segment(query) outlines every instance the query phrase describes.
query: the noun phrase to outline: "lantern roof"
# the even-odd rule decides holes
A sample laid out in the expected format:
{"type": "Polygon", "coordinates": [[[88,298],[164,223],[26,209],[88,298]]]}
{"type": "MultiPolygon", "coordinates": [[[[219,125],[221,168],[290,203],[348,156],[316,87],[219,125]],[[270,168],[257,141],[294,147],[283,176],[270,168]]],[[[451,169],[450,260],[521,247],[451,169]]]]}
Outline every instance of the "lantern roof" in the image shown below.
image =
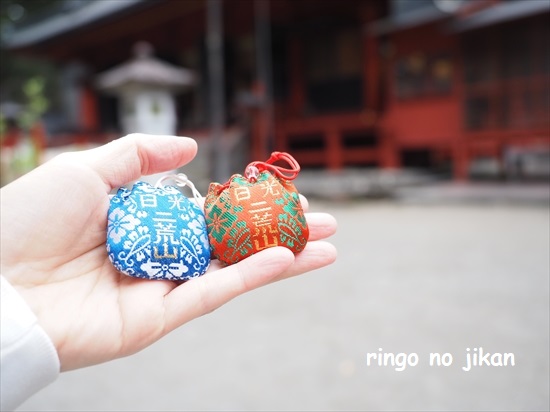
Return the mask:
{"type": "Polygon", "coordinates": [[[139,42],[134,47],[134,58],[129,61],[97,75],[96,80],[96,85],[98,89],[108,91],[116,91],[131,85],[142,85],[153,86],[175,90],[189,88],[196,84],[196,74],[191,70],[173,65],[153,57],[153,48],[148,42],[139,42]]]}

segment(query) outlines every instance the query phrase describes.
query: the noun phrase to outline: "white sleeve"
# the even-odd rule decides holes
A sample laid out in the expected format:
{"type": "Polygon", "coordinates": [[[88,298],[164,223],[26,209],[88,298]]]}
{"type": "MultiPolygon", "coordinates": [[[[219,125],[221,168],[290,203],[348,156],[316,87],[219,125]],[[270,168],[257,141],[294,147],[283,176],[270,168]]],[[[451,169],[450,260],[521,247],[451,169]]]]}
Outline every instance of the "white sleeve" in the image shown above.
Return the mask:
{"type": "Polygon", "coordinates": [[[16,408],[29,397],[55,380],[60,372],[60,364],[56,350],[50,338],[38,323],[37,318],[23,299],[8,281],[3,276],[1,280],[0,289],[1,316],[0,329],[1,342],[0,361],[0,389],[1,411],[8,411],[16,408]]]}

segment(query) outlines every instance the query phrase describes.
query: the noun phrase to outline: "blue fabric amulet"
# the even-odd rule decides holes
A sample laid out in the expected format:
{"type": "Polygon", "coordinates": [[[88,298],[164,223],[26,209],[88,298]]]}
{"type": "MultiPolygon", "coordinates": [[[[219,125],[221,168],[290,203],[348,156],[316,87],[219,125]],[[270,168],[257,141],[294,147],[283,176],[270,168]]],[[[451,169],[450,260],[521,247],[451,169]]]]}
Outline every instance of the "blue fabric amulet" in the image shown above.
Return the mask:
{"type": "Polygon", "coordinates": [[[117,270],[132,277],[150,279],[179,280],[187,280],[205,273],[210,263],[210,251],[205,220],[202,210],[183,195],[178,188],[171,186],[154,187],[147,183],[139,181],[129,190],[121,187],[111,200],[108,215],[107,238],[106,246],[109,258],[117,270]]]}

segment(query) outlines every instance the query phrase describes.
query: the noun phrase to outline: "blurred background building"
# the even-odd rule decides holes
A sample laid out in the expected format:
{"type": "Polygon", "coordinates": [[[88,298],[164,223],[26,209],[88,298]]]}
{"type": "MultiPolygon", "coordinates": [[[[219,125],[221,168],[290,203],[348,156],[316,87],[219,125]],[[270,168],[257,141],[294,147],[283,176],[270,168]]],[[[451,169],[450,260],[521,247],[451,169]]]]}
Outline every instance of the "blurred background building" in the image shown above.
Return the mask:
{"type": "MultiPolygon", "coordinates": [[[[197,164],[205,176],[221,180],[250,160],[266,158],[272,149],[291,152],[305,169],[342,170],[353,168],[382,170],[414,168],[459,179],[481,176],[547,179],[550,175],[549,0],[261,0],[107,1],[59,0],[39,1],[7,0],[2,2],[2,60],[29,58],[47,62],[49,83],[44,89],[50,103],[42,118],[40,131],[32,134],[39,148],[104,143],[128,131],[123,125],[126,117],[122,96],[104,93],[97,76],[131,60],[135,43],[148,42],[155,57],[175,69],[191,73],[194,81],[185,88],[173,89],[176,133],[197,138],[201,150],[197,164]]],[[[11,87],[15,64],[2,69],[2,107],[10,109],[15,102],[11,87]]],[[[13,147],[17,141],[17,129],[5,127],[2,147],[13,147]]],[[[165,104],[150,98],[147,110],[160,115],[165,104]]]]}

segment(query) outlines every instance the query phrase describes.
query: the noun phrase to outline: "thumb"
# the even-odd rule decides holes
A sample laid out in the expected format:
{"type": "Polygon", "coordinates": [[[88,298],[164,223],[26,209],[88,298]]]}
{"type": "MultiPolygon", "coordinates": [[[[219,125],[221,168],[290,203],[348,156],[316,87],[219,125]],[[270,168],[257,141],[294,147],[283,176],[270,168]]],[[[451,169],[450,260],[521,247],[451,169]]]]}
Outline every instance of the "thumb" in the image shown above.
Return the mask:
{"type": "Polygon", "coordinates": [[[186,137],[138,134],[131,134],[97,148],[80,153],[85,156],[83,160],[96,171],[109,188],[109,190],[125,184],[140,177],[140,176],[163,172],[179,167],[191,161],[197,153],[197,144],[193,139],[186,137]]]}

